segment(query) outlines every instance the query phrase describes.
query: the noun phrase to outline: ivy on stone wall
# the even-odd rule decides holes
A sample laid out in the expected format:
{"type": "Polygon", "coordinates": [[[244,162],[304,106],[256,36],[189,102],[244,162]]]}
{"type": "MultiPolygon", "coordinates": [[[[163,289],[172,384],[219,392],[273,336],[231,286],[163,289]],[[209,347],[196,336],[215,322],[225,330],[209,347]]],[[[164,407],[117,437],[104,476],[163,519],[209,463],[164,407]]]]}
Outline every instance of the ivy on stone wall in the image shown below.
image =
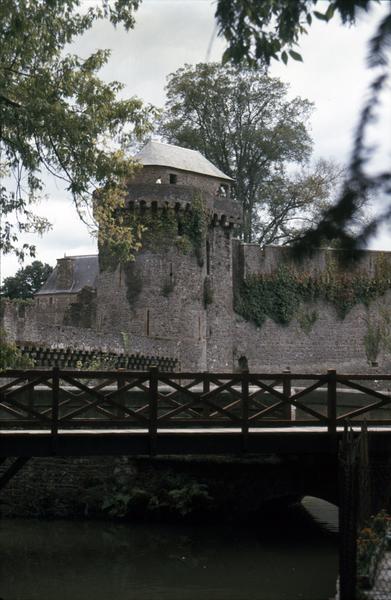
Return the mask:
{"type": "Polygon", "coordinates": [[[141,244],[143,248],[151,249],[162,252],[168,250],[172,245],[173,241],[176,237],[178,232],[177,218],[174,210],[169,208],[158,210],[147,209],[140,213],[134,213],[131,217],[144,227],[141,244]]]}
{"type": "Polygon", "coordinates": [[[378,307],[376,311],[367,310],[367,314],[364,318],[365,326],[365,333],[363,337],[363,347],[369,364],[372,365],[376,362],[380,353],[389,354],[391,351],[391,311],[389,306],[385,302],[378,307]]]}
{"type": "MultiPolygon", "coordinates": [[[[205,242],[207,226],[207,212],[201,195],[195,194],[192,200],[190,209],[183,211],[176,211],[172,208],[157,209],[149,208],[140,212],[128,213],[127,222],[128,226],[141,232],[141,238],[140,249],[149,249],[156,252],[165,252],[174,246],[185,255],[193,251],[197,259],[199,266],[203,267],[203,250],[205,242]]],[[[105,271],[114,271],[121,259],[111,251],[107,244],[101,243],[99,250],[100,270],[105,271]]],[[[132,262],[136,258],[132,256],[128,262],[132,262]]],[[[123,265],[126,261],[121,260],[123,265]]]]}
{"type": "MultiPolygon", "coordinates": [[[[346,271],[341,269],[330,257],[325,271],[316,275],[300,270],[291,266],[281,265],[271,274],[248,276],[241,284],[235,300],[235,311],[258,326],[262,326],[267,317],[279,324],[285,325],[300,316],[300,309],[303,304],[319,301],[324,301],[333,305],[336,310],[338,318],[343,319],[354,306],[361,303],[367,306],[374,300],[382,296],[386,291],[391,289],[391,265],[379,255],[375,267],[375,274],[372,278],[366,273],[358,270],[346,271]]],[[[316,319],[316,312],[311,317],[305,327],[312,327],[316,319]]]]}
{"type": "Polygon", "coordinates": [[[203,250],[207,225],[207,217],[205,207],[201,196],[195,195],[192,201],[191,208],[188,210],[176,212],[173,208],[168,208],[161,210],[147,210],[143,213],[132,216],[142,225],[144,230],[142,236],[142,247],[159,251],[167,251],[174,245],[184,254],[188,254],[193,249],[199,265],[203,266],[203,250]]]}
{"type": "Polygon", "coordinates": [[[190,241],[200,267],[203,267],[203,249],[205,245],[205,241],[207,228],[207,212],[203,201],[201,195],[195,195],[192,201],[192,206],[190,210],[184,212],[181,225],[184,236],[186,238],[190,241]]]}

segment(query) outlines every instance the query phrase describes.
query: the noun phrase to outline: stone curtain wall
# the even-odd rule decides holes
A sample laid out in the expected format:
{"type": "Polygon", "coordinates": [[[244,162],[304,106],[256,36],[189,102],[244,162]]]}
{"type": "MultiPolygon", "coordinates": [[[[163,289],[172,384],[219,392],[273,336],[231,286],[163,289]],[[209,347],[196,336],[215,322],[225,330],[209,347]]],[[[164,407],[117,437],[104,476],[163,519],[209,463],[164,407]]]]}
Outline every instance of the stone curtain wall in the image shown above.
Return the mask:
{"type": "MultiPolygon", "coordinates": [[[[236,313],[233,326],[233,362],[237,366],[238,357],[246,356],[250,370],[261,372],[280,371],[288,367],[297,372],[321,372],[331,367],[347,373],[373,371],[375,367],[371,365],[367,355],[371,332],[373,337],[380,333],[378,354],[374,361],[378,363],[378,371],[385,372],[391,368],[390,324],[391,312],[391,291],[381,292],[380,278],[385,276],[382,286],[391,288],[387,283],[388,272],[391,272],[391,253],[365,251],[356,267],[346,267],[346,275],[359,278],[362,274],[368,281],[370,285],[379,286],[379,295],[366,306],[361,302],[355,303],[342,319],[334,304],[319,299],[315,302],[302,302],[290,322],[284,325],[277,323],[268,317],[260,327],[236,313]]],[[[291,262],[286,249],[278,247],[261,248],[254,244],[236,244],[234,263],[235,294],[238,294],[241,281],[253,276],[271,275],[283,266],[296,268],[300,274],[309,274],[315,278],[326,273],[330,263],[335,261],[336,252],[323,250],[313,258],[298,265],[291,262]]],[[[276,294],[275,303],[280,300],[276,294]]]]}
{"type": "MultiPolygon", "coordinates": [[[[231,229],[218,226],[210,227],[202,248],[203,263],[201,267],[193,252],[186,254],[170,242],[164,252],[142,251],[128,267],[104,271],[99,276],[96,298],[96,320],[89,328],[65,324],[69,306],[76,299],[65,294],[40,298],[39,302],[17,302],[3,301],[0,317],[8,339],[23,343],[31,343],[127,354],[136,353],[152,356],[164,356],[177,361],[177,368],[184,370],[228,371],[239,368],[239,358],[246,357],[250,371],[278,371],[288,367],[296,371],[323,371],[330,367],[347,372],[386,371],[391,368],[391,290],[379,295],[367,305],[356,302],[342,319],[333,303],[319,299],[315,302],[303,302],[288,323],[282,325],[267,317],[261,327],[234,311],[234,298],[240,288],[241,281],[249,277],[275,273],[283,265],[289,268],[290,262],[285,249],[277,247],[264,248],[231,240],[231,229]],[[368,343],[380,331],[377,356],[368,357],[368,343]]],[[[391,253],[365,252],[356,270],[376,283],[380,265],[384,276],[391,267],[391,253]]],[[[295,268],[316,277],[325,272],[336,253],[323,251],[314,258],[295,268]]]]}
{"type": "Polygon", "coordinates": [[[207,320],[207,368],[211,371],[231,371],[233,366],[232,359],[232,341],[234,317],[232,283],[233,279],[232,268],[232,241],[230,231],[219,227],[212,229],[209,233],[210,257],[210,273],[208,277],[210,281],[210,301],[206,304],[207,320]]]}

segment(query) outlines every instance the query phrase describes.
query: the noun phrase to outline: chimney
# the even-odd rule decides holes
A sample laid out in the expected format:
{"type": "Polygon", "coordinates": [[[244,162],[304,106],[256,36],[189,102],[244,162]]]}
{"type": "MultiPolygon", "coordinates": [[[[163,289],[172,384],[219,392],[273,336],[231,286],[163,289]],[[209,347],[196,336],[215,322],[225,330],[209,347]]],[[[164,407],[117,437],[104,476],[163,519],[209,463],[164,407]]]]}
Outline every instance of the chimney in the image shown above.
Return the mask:
{"type": "Polygon", "coordinates": [[[57,289],[68,289],[72,288],[73,282],[74,269],[73,258],[65,257],[57,260],[57,280],[56,285],[57,289]]]}

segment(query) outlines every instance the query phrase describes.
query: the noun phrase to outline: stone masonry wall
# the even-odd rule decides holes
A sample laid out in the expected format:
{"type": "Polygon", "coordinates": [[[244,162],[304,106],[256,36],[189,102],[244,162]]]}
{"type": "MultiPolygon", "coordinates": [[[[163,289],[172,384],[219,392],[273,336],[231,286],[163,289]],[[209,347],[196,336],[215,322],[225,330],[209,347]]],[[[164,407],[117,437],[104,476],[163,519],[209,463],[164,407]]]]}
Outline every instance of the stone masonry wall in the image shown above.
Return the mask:
{"type": "MultiPolygon", "coordinates": [[[[136,520],[173,517],[177,519],[183,517],[184,491],[189,516],[202,514],[204,519],[209,515],[215,519],[245,519],[262,509],[265,504],[284,499],[288,502],[306,495],[313,495],[337,502],[333,473],[336,467],[329,462],[319,467],[319,457],[308,457],[299,461],[295,457],[284,459],[275,456],[248,460],[218,457],[207,457],[198,459],[130,457],[105,457],[33,457],[27,463],[5,487],[0,498],[0,517],[83,518],[113,518],[123,517],[136,520]]],[[[0,475],[10,465],[7,460],[0,468],[0,475]]]]}
{"type": "Polygon", "coordinates": [[[107,333],[114,332],[126,339],[131,352],[140,351],[139,346],[142,342],[143,352],[163,354],[178,359],[184,369],[196,369],[205,370],[205,317],[203,305],[203,268],[198,264],[194,253],[185,254],[171,243],[165,252],[159,254],[146,250],[141,251],[134,262],[125,267],[117,267],[115,271],[103,271],[99,276],[97,284],[97,319],[99,331],[103,336],[107,333]]]}
{"type": "Polygon", "coordinates": [[[131,186],[139,184],[154,184],[159,177],[162,184],[170,184],[170,174],[176,175],[177,179],[176,184],[171,184],[173,188],[177,185],[182,186],[194,187],[201,191],[209,193],[215,197],[221,184],[230,187],[229,181],[222,179],[220,180],[214,177],[166,167],[156,166],[148,166],[139,170],[131,181],[131,186]]]}
{"type": "Polygon", "coordinates": [[[209,234],[210,254],[210,273],[211,301],[207,306],[207,368],[211,371],[231,371],[233,367],[232,356],[232,340],[233,330],[232,325],[234,321],[232,279],[232,242],[230,230],[219,227],[210,230],[209,234]]]}
{"type": "MultiPolygon", "coordinates": [[[[235,367],[240,356],[246,356],[250,370],[260,372],[280,371],[288,367],[297,372],[323,372],[329,368],[335,368],[342,372],[373,372],[375,367],[369,365],[365,350],[364,338],[368,330],[368,321],[376,322],[380,315],[391,310],[391,291],[372,302],[369,307],[359,304],[355,305],[342,320],[338,317],[335,307],[325,302],[318,302],[304,305],[303,309],[307,314],[316,313],[316,319],[309,331],[304,330],[299,316],[286,325],[281,325],[268,318],[260,328],[236,314],[232,332],[233,343],[232,348],[235,367]]],[[[234,276],[236,291],[242,277],[252,275],[269,274],[274,272],[279,265],[290,262],[287,250],[279,247],[271,247],[261,248],[254,244],[237,244],[234,262],[234,276]]],[[[376,271],[379,260],[391,264],[391,253],[372,252],[368,251],[363,253],[357,267],[347,267],[367,274],[371,277],[376,277],[376,271]]],[[[295,267],[313,275],[323,272],[335,253],[325,250],[295,267]]],[[[391,352],[382,347],[377,358],[379,372],[384,372],[391,368],[391,352]]]]}

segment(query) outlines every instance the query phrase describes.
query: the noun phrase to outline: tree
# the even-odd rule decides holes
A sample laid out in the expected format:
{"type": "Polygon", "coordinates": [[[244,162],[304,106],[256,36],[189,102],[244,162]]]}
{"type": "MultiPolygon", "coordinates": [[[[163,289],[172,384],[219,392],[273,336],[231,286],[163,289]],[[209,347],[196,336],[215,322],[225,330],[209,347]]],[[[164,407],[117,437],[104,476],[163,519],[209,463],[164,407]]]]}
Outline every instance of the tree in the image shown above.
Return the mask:
{"type": "Polygon", "coordinates": [[[167,91],[167,102],[160,127],[160,132],[167,141],[198,150],[235,181],[235,195],[243,207],[244,221],[242,236],[245,242],[257,241],[261,243],[286,243],[297,236],[297,232],[317,218],[315,207],[324,206],[330,198],[330,189],[337,176],[336,167],[323,161],[310,171],[304,166],[311,153],[312,141],[306,126],[312,107],[309,101],[298,98],[287,100],[287,86],[276,78],[269,77],[265,71],[260,72],[240,67],[223,67],[217,64],[200,64],[195,66],[188,65],[169,76],[167,91]],[[292,164],[300,165],[299,172],[292,173],[292,164]]]}
{"type": "Polygon", "coordinates": [[[0,197],[2,218],[0,238],[0,248],[4,253],[14,251],[23,259],[26,253],[34,256],[35,246],[25,244],[18,246],[18,234],[23,231],[44,232],[49,226],[49,221],[34,214],[31,206],[44,192],[44,170],[64,181],[81,218],[87,222],[92,213],[101,223],[101,234],[119,247],[126,256],[139,244],[139,232],[132,233],[129,228],[121,228],[113,215],[113,207],[122,203],[127,179],[135,168],[133,161],[126,157],[125,152],[134,138],[148,130],[155,113],[152,107],[143,105],[138,98],[118,99],[122,85],[117,82],[107,84],[98,78],[98,72],[108,59],[110,52],[99,50],[85,59],[65,53],[65,47],[90,28],[97,19],[108,18],[114,24],[123,23],[127,29],[134,25],[133,12],[139,5],[139,0],[103,0],[90,3],[80,11],[78,0],[2,0],[0,10],[0,174],[2,178],[0,197]],[[93,192],[100,187],[99,200],[93,208],[93,192]]]}
{"type": "Polygon", "coordinates": [[[279,2],[272,0],[218,0],[216,14],[220,34],[227,38],[228,46],[223,57],[223,62],[232,62],[237,63],[245,60],[249,65],[257,67],[261,64],[270,64],[271,59],[281,60],[286,64],[290,58],[294,60],[302,60],[301,56],[296,50],[300,37],[307,33],[307,27],[311,26],[313,19],[318,19],[328,22],[338,13],[343,23],[350,25],[354,24],[359,13],[363,11],[368,12],[379,0],[328,0],[327,4],[318,0],[286,0],[279,2]]]}
{"type": "Polygon", "coordinates": [[[31,263],[32,264],[18,270],[15,275],[5,278],[3,284],[0,289],[0,295],[9,298],[16,298],[25,299],[32,298],[37,291],[41,288],[48,278],[53,269],[49,264],[36,260],[31,263]]]}
{"type": "MultiPolygon", "coordinates": [[[[257,211],[258,218],[254,225],[254,238],[260,245],[275,244],[285,245],[294,243],[302,238],[303,233],[316,227],[324,210],[334,204],[336,197],[336,192],[340,187],[344,173],[344,169],[332,161],[320,160],[311,166],[305,165],[294,173],[288,175],[283,169],[270,181],[263,186],[262,194],[266,201],[261,203],[257,211]]],[[[361,211],[356,217],[361,221],[364,217],[361,211]]]]}
{"type": "MultiPolygon", "coordinates": [[[[375,73],[359,118],[346,178],[337,203],[324,211],[316,227],[304,234],[296,247],[298,254],[308,253],[323,240],[338,240],[343,248],[354,250],[362,246],[375,234],[380,223],[391,220],[391,207],[369,220],[359,228],[352,231],[351,227],[368,194],[387,197],[391,195],[391,171],[369,173],[367,166],[373,154],[373,145],[368,140],[368,127],[375,120],[381,93],[386,87],[389,79],[389,52],[391,45],[391,3],[382,3],[390,10],[380,18],[374,34],[369,42],[368,65],[375,73]]],[[[286,0],[279,2],[272,0],[218,0],[216,14],[220,34],[228,40],[228,46],[222,61],[236,64],[245,61],[251,66],[269,65],[271,59],[281,60],[286,64],[290,58],[301,61],[303,57],[296,51],[300,37],[305,34],[315,18],[328,22],[336,15],[340,16],[343,24],[352,25],[361,12],[368,12],[380,1],[364,0],[330,0],[326,5],[315,0],[286,0]]]]}

